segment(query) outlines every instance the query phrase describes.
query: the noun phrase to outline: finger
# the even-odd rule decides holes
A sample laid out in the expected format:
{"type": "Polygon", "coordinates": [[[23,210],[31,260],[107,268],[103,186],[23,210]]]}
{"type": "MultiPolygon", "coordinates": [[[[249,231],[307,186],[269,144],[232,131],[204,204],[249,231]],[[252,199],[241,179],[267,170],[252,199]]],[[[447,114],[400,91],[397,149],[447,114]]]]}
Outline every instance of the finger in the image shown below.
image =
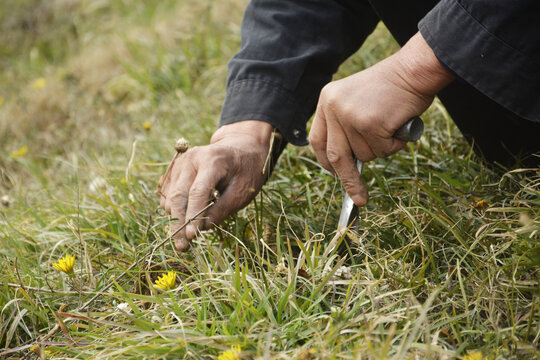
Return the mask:
{"type": "Polygon", "coordinates": [[[398,139],[392,138],[385,138],[375,134],[371,133],[364,133],[362,135],[374,155],[379,158],[384,158],[393,154],[401,149],[405,146],[406,142],[398,139]]]}
{"type": "Polygon", "coordinates": [[[224,175],[223,168],[221,167],[212,167],[199,171],[189,191],[189,197],[185,216],[187,221],[194,219],[187,226],[185,232],[185,237],[189,240],[195,237],[198,230],[205,229],[205,218],[207,211],[200,214],[195,218],[198,213],[209,204],[213,191],[224,175]]]}
{"type": "Polygon", "coordinates": [[[180,238],[178,239],[174,239],[176,249],[180,252],[184,252],[188,250],[191,244],[192,243],[188,240],[184,238],[180,238]]]}
{"type": "Polygon", "coordinates": [[[160,196],[160,207],[166,210],[166,206],[165,208],[166,202],[166,197],[165,197],[163,192],[160,196]]]}
{"type": "MultiPolygon", "coordinates": [[[[373,152],[367,140],[365,135],[361,133],[355,133],[354,138],[348,138],[348,144],[354,144],[354,146],[351,146],[352,151],[357,160],[363,162],[367,162],[372,160],[376,158],[376,156],[373,152]]],[[[345,135],[346,133],[344,130],[343,132],[345,135]]]]}
{"type": "Polygon", "coordinates": [[[260,185],[256,188],[245,183],[242,183],[240,179],[236,178],[229,184],[226,184],[227,186],[214,205],[207,211],[207,224],[213,226],[219,224],[229,216],[239,210],[248,205],[250,201],[254,198],[260,189],[260,185]]]}
{"type": "Polygon", "coordinates": [[[185,228],[177,232],[181,225],[185,224],[187,206],[189,195],[189,191],[196,176],[196,169],[190,164],[183,164],[183,169],[177,180],[175,182],[171,182],[170,187],[168,190],[165,208],[171,215],[171,216],[177,220],[171,223],[171,232],[176,234],[172,237],[178,241],[185,238],[185,228]]]}
{"type": "Polygon", "coordinates": [[[406,146],[407,142],[405,141],[393,138],[392,137],[392,142],[389,148],[388,153],[386,153],[385,157],[393,154],[401,150],[406,146]]]}
{"type": "Polygon", "coordinates": [[[327,128],[325,115],[321,105],[319,103],[318,109],[315,115],[309,136],[309,141],[313,149],[317,159],[322,166],[327,170],[334,174],[336,174],[333,168],[326,155],[327,141],[327,128]]]}
{"type": "Polygon", "coordinates": [[[175,167],[171,170],[167,184],[167,186],[162,193],[163,194],[162,198],[164,204],[163,207],[167,213],[172,215],[171,211],[173,206],[179,206],[184,203],[184,209],[187,205],[188,190],[196,174],[194,168],[186,161],[179,161],[175,163],[175,167]]]}
{"type": "Polygon", "coordinates": [[[185,222],[185,215],[189,193],[186,191],[184,192],[178,192],[169,200],[168,198],[168,203],[170,203],[170,212],[172,217],[176,219],[170,225],[172,235],[175,242],[176,247],[178,251],[185,251],[189,246],[189,242],[186,238],[185,233],[185,228],[179,229],[185,222]]]}
{"type": "MultiPolygon", "coordinates": [[[[368,193],[367,188],[360,175],[356,166],[350,144],[342,128],[334,123],[327,123],[328,131],[327,156],[341,181],[344,188],[357,206],[362,206],[366,204],[368,199],[368,193]]],[[[363,150],[371,152],[366,144],[367,149],[363,150]]],[[[364,145],[360,142],[362,147],[364,145]]]]}
{"type": "Polygon", "coordinates": [[[160,179],[158,184],[158,188],[161,194],[159,195],[165,194],[165,193],[171,182],[172,174],[173,174],[177,159],[178,159],[178,154],[174,154],[172,159],[163,175],[160,179]]]}

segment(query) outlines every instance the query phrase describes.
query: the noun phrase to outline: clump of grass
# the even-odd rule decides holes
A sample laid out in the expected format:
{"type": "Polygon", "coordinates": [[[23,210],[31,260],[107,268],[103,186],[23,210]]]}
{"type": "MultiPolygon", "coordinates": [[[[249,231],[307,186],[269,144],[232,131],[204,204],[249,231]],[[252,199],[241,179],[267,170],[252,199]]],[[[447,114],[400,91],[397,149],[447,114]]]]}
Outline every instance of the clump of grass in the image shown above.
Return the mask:
{"type": "MultiPolygon", "coordinates": [[[[0,157],[0,255],[4,265],[0,270],[0,356],[104,358],[215,358],[237,348],[243,358],[296,359],[451,359],[482,353],[483,358],[537,358],[539,353],[540,170],[524,168],[500,173],[485,166],[470,150],[438,101],[426,113],[427,132],[419,143],[390,158],[369,163],[364,174],[371,193],[370,203],[360,211],[359,226],[345,237],[335,233],[341,197],[339,182],[317,164],[308,148],[287,148],[269,182],[253,203],[219,227],[198,237],[191,253],[178,254],[171,244],[152,252],[156,244],[166,239],[169,218],[159,209],[154,190],[174,150],[175,139],[185,135],[193,144],[204,144],[214,129],[224,89],[225,63],[237,48],[242,1],[232,0],[209,5],[193,1],[181,2],[53,2],[27,1],[20,7],[11,2],[0,4],[0,10],[8,9],[17,24],[24,20],[26,8],[36,4],[57,15],[68,4],[77,35],[57,26],[60,18],[47,16],[32,35],[8,27],[4,35],[24,39],[24,50],[49,40],[53,57],[26,58],[23,50],[6,52],[3,63],[19,64],[0,74],[0,78],[13,84],[0,107],[1,150],[6,155],[27,145],[28,151],[20,156],[0,157]],[[77,260],[69,277],[52,268],[64,254],[74,254],[77,260]],[[176,283],[165,292],[155,288],[156,281],[171,272],[176,283]],[[117,281],[118,276],[149,252],[152,256],[117,281]],[[47,80],[41,89],[32,89],[31,82],[42,77],[47,80]],[[229,17],[221,16],[220,6],[235,9],[229,17]],[[83,304],[100,293],[87,310],[80,311],[83,304]],[[69,48],[58,49],[63,41],[70,41],[69,48]]],[[[338,76],[345,76],[397,49],[385,29],[379,27],[365,47],[342,67],[338,76]]]]}

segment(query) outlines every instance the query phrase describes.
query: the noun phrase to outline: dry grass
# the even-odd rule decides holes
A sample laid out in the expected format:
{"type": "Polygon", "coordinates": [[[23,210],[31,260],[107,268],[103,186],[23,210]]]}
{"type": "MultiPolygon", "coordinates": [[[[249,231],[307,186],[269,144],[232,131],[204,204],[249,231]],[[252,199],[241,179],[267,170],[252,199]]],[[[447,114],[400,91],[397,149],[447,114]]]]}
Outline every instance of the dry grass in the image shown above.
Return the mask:
{"type": "MultiPolygon", "coordinates": [[[[485,167],[468,147],[440,104],[433,105],[425,116],[427,132],[419,144],[388,159],[373,162],[364,173],[371,190],[371,202],[361,212],[358,231],[350,233],[348,242],[335,235],[340,199],[339,183],[318,165],[308,148],[287,149],[270,181],[256,200],[217,230],[200,236],[191,254],[177,254],[170,244],[154,252],[151,263],[138,266],[119,282],[114,279],[166,237],[168,218],[159,208],[153,191],[178,136],[187,136],[194,145],[207,142],[216,125],[224,92],[227,59],[238,49],[243,0],[208,2],[190,1],[12,0],[0,3],[0,82],[9,85],[0,88],[0,196],[4,196],[0,216],[0,348],[0,357],[39,358],[164,358],[211,359],[235,344],[241,346],[244,359],[459,359],[472,350],[481,351],[486,359],[531,359],[539,357],[540,171],[519,169],[500,174],[485,167]],[[176,288],[166,293],[147,285],[168,270],[177,272],[176,288]],[[66,253],[77,255],[74,278],[55,271],[51,265],[66,253]],[[87,311],[79,311],[82,304],[111,283],[114,287],[97,298],[87,311]],[[27,145],[28,153],[17,158],[9,154],[27,145]],[[45,78],[45,87],[35,88],[35,79],[45,78]],[[145,121],[152,123],[149,132],[142,127],[145,121]]],[[[381,26],[363,49],[340,68],[339,77],[368,66],[397,48],[381,26]]]]}

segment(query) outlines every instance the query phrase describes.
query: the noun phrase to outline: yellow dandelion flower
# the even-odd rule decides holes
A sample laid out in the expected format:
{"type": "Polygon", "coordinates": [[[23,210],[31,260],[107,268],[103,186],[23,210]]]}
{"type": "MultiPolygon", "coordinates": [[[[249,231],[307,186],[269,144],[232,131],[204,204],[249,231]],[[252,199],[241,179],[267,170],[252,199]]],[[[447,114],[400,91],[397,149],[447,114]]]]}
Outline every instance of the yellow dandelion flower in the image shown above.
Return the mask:
{"type": "Polygon", "coordinates": [[[166,291],[169,290],[173,289],[175,287],[176,275],[173,271],[169,271],[169,272],[162,274],[155,282],[155,287],[166,291]]]}
{"type": "Polygon", "coordinates": [[[218,356],[218,360],[241,360],[240,353],[241,355],[241,347],[238,345],[234,345],[228,350],[224,352],[220,355],[218,356]]]}
{"type": "Polygon", "coordinates": [[[59,259],[58,262],[57,262],[52,265],[54,268],[67,274],[73,274],[73,270],[75,258],[75,256],[68,255],[66,254],[64,258],[59,259]]]}
{"type": "MultiPolygon", "coordinates": [[[[34,344],[30,349],[31,352],[35,352],[34,353],[39,355],[40,353],[40,346],[38,344],[34,344]]],[[[44,354],[46,355],[50,355],[51,353],[51,351],[49,350],[44,350],[44,354]]]]}
{"type": "Polygon", "coordinates": [[[488,207],[488,204],[486,200],[483,199],[476,202],[475,201],[474,207],[478,209],[484,209],[488,207]]]}
{"type": "Polygon", "coordinates": [[[309,360],[313,359],[313,357],[317,352],[316,348],[312,347],[313,348],[302,348],[298,353],[295,359],[298,360],[309,360]]]}
{"type": "Polygon", "coordinates": [[[0,106],[2,106],[5,100],[3,96],[0,96],[0,106]]]}
{"type": "Polygon", "coordinates": [[[37,79],[32,83],[32,87],[36,90],[38,90],[42,89],[46,86],[47,82],[47,81],[45,78],[41,77],[37,79]]]}
{"type": "Polygon", "coordinates": [[[145,121],[142,125],[144,130],[146,131],[150,131],[151,127],[151,122],[149,121],[145,121]]]}
{"type": "Polygon", "coordinates": [[[28,146],[25,145],[10,153],[10,157],[14,159],[24,157],[28,152],[28,146]]]}
{"type": "Polygon", "coordinates": [[[482,352],[473,350],[475,351],[469,351],[464,357],[463,355],[463,360],[482,360],[483,358],[482,352]]]}

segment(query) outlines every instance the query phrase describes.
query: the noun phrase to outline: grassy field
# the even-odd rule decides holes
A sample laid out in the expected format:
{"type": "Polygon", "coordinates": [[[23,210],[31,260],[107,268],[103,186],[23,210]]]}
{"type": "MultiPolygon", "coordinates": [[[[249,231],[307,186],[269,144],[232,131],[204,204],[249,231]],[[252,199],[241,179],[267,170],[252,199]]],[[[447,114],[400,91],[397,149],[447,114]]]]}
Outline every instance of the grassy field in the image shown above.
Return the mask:
{"type": "MultiPolygon", "coordinates": [[[[197,1],[193,0],[2,0],[0,8],[0,358],[117,359],[213,359],[240,346],[242,359],[532,359],[540,357],[540,169],[496,171],[487,167],[471,151],[440,104],[435,103],[424,116],[427,131],[419,143],[398,154],[368,165],[364,176],[370,187],[371,202],[360,211],[359,229],[346,238],[335,237],[341,197],[340,183],[317,164],[310,148],[287,148],[270,180],[256,200],[216,230],[199,236],[191,253],[179,254],[170,243],[152,253],[154,246],[167,237],[169,218],[159,207],[155,187],[171,156],[176,138],[184,136],[194,144],[206,144],[216,125],[224,95],[227,60],[240,48],[239,25],[246,0],[197,1]],[[175,272],[174,289],[164,292],[148,284],[167,271],[175,272]],[[76,255],[73,275],[64,274],[51,266],[66,254],[76,255]],[[121,279],[115,278],[149,252],[152,256],[121,279]],[[100,295],[83,311],[80,307],[96,294],[100,295]]],[[[362,49],[343,65],[336,77],[342,77],[377,62],[398,48],[381,25],[362,49]]]]}

